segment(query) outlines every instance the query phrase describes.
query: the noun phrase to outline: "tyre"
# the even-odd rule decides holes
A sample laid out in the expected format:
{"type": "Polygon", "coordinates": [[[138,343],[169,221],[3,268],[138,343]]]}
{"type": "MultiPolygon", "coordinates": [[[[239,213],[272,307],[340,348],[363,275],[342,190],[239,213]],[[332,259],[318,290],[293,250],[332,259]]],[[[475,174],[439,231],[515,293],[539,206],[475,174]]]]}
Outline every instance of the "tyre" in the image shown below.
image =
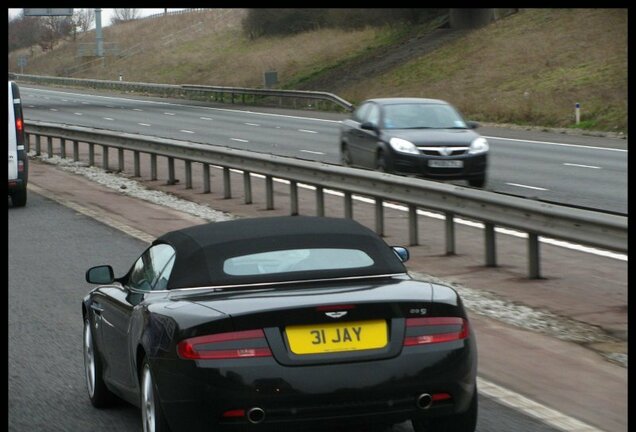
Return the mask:
{"type": "Polygon", "coordinates": [[[164,416],[156,390],[150,365],[147,359],[144,357],[141,370],[141,387],[140,396],[141,416],[143,432],[169,432],[170,430],[164,416]]]}
{"type": "Polygon", "coordinates": [[[477,426],[478,404],[477,391],[475,387],[475,391],[469,407],[465,412],[457,415],[444,417],[421,420],[415,419],[412,420],[413,428],[415,432],[474,432],[477,426]]]}
{"type": "Polygon", "coordinates": [[[391,172],[388,161],[386,157],[382,151],[380,151],[377,156],[376,161],[376,169],[378,172],[382,172],[389,173],[391,172]]]}
{"type": "Polygon", "coordinates": [[[468,182],[471,187],[483,188],[486,182],[486,176],[484,175],[482,176],[468,179],[468,182]]]}
{"type": "Polygon", "coordinates": [[[92,330],[90,321],[87,317],[84,322],[83,340],[84,362],[87,387],[89,397],[92,405],[98,408],[108,407],[112,404],[115,398],[113,394],[107,387],[103,380],[103,369],[99,352],[96,348],[92,334],[92,330]]]}
{"type": "Polygon", "coordinates": [[[15,190],[11,195],[12,203],[14,207],[22,207],[26,205],[27,199],[27,192],[26,187],[25,189],[15,190]]]}
{"type": "Polygon", "coordinates": [[[346,144],[343,144],[341,150],[341,164],[344,166],[348,167],[352,166],[353,162],[352,159],[351,154],[346,144]]]}

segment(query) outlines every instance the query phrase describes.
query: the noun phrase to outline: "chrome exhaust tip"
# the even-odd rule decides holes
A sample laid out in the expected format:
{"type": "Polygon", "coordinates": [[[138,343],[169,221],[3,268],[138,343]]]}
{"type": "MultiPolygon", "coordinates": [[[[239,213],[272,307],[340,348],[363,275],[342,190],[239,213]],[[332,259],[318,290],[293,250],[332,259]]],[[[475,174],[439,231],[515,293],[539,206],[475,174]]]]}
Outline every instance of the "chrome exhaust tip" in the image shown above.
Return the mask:
{"type": "Polygon", "coordinates": [[[416,401],[416,405],[419,409],[426,410],[430,408],[433,402],[433,399],[431,395],[426,393],[424,393],[417,397],[416,401]]]}
{"type": "Polygon", "coordinates": [[[254,424],[258,424],[264,421],[265,417],[265,412],[262,408],[256,407],[252,407],[254,408],[249,409],[247,413],[247,418],[250,423],[254,424]]]}

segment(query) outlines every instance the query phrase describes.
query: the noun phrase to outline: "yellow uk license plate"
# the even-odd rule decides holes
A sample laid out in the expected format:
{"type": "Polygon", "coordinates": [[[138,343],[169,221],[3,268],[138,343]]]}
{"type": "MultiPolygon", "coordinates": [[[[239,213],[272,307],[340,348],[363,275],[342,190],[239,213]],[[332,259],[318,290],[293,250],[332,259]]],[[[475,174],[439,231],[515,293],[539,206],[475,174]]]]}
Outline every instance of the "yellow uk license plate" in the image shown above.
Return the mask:
{"type": "Polygon", "coordinates": [[[386,346],[388,342],[387,325],[385,320],[368,321],[296,326],[290,326],[285,329],[291,352],[298,355],[363,350],[382,348],[386,346]]]}

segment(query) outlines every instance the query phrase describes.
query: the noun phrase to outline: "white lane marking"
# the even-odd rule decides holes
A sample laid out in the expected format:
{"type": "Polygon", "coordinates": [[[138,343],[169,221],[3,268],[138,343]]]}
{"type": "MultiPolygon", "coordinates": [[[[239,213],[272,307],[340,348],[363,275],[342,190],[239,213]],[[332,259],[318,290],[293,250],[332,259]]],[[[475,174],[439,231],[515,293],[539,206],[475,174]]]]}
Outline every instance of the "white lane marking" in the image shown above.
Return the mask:
{"type": "Polygon", "coordinates": [[[104,105],[108,108],[116,108],[112,105],[104,105]]]}
{"type": "Polygon", "coordinates": [[[200,117],[201,120],[206,120],[210,121],[214,119],[207,117],[200,117]]]}
{"type": "Polygon", "coordinates": [[[194,131],[186,130],[180,130],[180,132],[192,134],[196,133],[194,131]]]}
{"type": "Polygon", "coordinates": [[[583,145],[560,143],[544,141],[539,141],[523,139],[519,139],[507,138],[488,136],[484,136],[484,138],[489,139],[520,142],[527,143],[532,143],[548,145],[552,145],[569,147],[573,147],[587,149],[601,150],[621,152],[629,152],[625,149],[619,149],[600,147],[583,145]]]}
{"type": "Polygon", "coordinates": [[[27,107],[31,108],[35,108],[35,106],[33,105],[27,105],[27,107]]]}
{"type": "Polygon", "coordinates": [[[316,151],[304,150],[300,150],[300,152],[303,152],[313,154],[319,155],[323,155],[326,153],[316,151]]]}
{"type": "MultiPolygon", "coordinates": [[[[477,381],[478,392],[500,403],[538,419],[564,432],[603,432],[603,431],[548,407],[478,376],[477,381]]],[[[31,181],[28,188],[41,195],[49,197],[55,201],[84,215],[99,221],[121,231],[130,236],[150,244],[155,237],[147,233],[120,222],[106,215],[101,211],[96,211],[56,195],[35,185],[31,181]]]]}
{"type": "Polygon", "coordinates": [[[513,186],[530,189],[536,190],[547,191],[549,190],[544,188],[532,186],[519,184],[515,183],[505,183],[512,186],[513,186]]]}
{"type": "Polygon", "coordinates": [[[151,126],[151,124],[143,123],[138,123],[138,125],[145,126],[151,126]]]}
{"type": "Polygon", "coordinates": [[[246,125],[259,127],[260,125],[261,124],[249,123],[245,122],[244,124],[246,125]]]}
{"type": "Polygon", "coordinates": [[[84,115],[83,114],[83,113],[76,112],[73,114],[80,116],[84,115]]]}
{"type": "Polygon", "coordinates": [[[176,114],[174,113],[166,112],[162,113],[165,115],[173,116],[176,114]]]}
{"type": "Polygon", "coordinates": [[[563,163],[563,165],[568,166],[584,168],[597,169],[601,169],[601,167],[597,166],[586,165],[569,163],[563,163]]]}
{"type": "Polygon", "coordinates": [[[50,112],[51,111],[57,112],[58,110],[54,108],[50,108],[50,112]]]}
{"type": "Polygon", "coordinates": [[[63,102],[68,102],[68,99],[62,99],[63,102]]]}
{"type": "Polygon", "coordinates": [[[603,431],[548,407],[510,390],[478,377],[477,380],[478,392],[502,404],[522,412],[564,432],[603,432],[603,431]]]}
{"type": "Polygon", "coordinates": [[[233,138],[231,138],[231,140],[241,142],[247,143],[249,142],[248,140],[233,138]]]}
{"type": "Polygon", "coordinates": [[[310,133],[315,134],[319,133],[316,131],[309,130],[303,129],[298,129],[299,132],[310,133]]]}
{"type": "Polygon", "coordinates": [[[143,112],[143,110],[138,108],[133,108],[133,111],[143,112]]]}
{"type": "Polygon", "coordinates": [[[113,118],[105,117],[102,119],[109,121],[114,121],[114,120],[113,118]]]}
{"type": "Polygon", "coordinates": [[[85,105],[89,105],[91,103],[83,101],[81,103],[85,105]]]}

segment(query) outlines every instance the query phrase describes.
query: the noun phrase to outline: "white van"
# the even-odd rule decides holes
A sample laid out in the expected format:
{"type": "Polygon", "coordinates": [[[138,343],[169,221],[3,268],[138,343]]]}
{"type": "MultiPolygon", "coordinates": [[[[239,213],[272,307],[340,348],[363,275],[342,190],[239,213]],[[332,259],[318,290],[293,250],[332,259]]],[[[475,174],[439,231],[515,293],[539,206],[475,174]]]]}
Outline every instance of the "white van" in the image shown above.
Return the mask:
{"type": "Polygon", "coordinates": [[[28,158],[25,147],[25,140],[24,123],[22,107],[18,86],[15,82],[9,81],[8,86],[8,117],[9,143],[8,190],[14,207],[21,207],[26,205],[27,197],[28,165],[28,158]]]}

